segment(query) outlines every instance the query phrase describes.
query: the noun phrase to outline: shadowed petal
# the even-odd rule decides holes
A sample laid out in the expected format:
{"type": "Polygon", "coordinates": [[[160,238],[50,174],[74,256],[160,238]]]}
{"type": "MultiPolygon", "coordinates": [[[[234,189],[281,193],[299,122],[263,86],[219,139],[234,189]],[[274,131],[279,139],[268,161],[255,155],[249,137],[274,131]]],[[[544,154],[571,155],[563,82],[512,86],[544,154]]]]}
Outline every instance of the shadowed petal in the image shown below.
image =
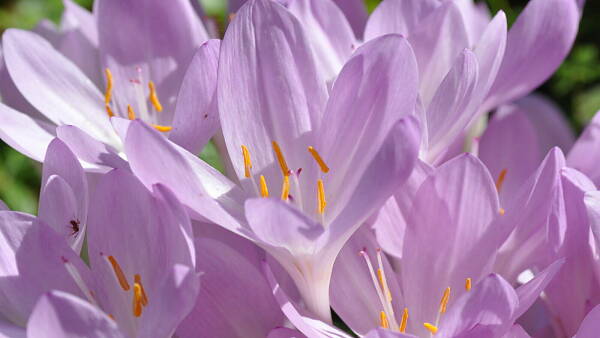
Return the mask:
{"type": "Polygon", "coordinates": [[[216,102],[217,69],[220,45],[220,40],[209,40],[200,47],[196,53],[187,70],[178,94],[173,123],[173,129],[169,135],[169,139],[192,153],[196,154],[200,152],[219,127],[219,120],[216,102]]]}
{"type": "Polygon", "coordinates": [[[29,319],[27,326],[27,337],[70,338],[87,337],[92,338],[115,337],[125,337],[118,328],[116,323],[106,314],[101,311],[96,307],[77,297],[67,293],[59,291],[52,291],[42,296],[37,303],[29,319]]]}

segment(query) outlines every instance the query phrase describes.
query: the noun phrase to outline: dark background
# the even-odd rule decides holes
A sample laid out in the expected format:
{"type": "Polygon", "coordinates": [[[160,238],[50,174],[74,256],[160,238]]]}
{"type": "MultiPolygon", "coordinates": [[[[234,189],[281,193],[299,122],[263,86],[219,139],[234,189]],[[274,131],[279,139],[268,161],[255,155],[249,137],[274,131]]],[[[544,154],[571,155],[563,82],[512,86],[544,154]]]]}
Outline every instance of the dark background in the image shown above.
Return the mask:
{"type": "MultiPolygon", "coordinates": [[[[600,110],[600,0],[588,0],[584,12],[580,27],[580,32],[572,51],[569,56],[553,77],[538,90],[559,104],[575,130],[579,132],[596,111],[600,110]]],[[[32,161],[0,142],[0,197],[13,209],[32,213],[36,212],[40,177],[40,165],[32,161]]],[[[48,18],[55,22],[59,21],[63,8],[61,0],[0,0],[0,32],[9,27],[32,28],[41,19],[48,18]]],[[[501,9],[505,11],[509,20],[509,24],[513,22],[523,8],[527,4],[527,0],[484,0],[493,13],[501,9]]],[[[200,0],[205,4],[208,15],[225,18],[226,0],[200,0]]],[[[91,9],[92,0],[75,0],[79,4],[91,9]]],[[[368,8],[372,10],[380,0],[366,0],[368,8]]]]}

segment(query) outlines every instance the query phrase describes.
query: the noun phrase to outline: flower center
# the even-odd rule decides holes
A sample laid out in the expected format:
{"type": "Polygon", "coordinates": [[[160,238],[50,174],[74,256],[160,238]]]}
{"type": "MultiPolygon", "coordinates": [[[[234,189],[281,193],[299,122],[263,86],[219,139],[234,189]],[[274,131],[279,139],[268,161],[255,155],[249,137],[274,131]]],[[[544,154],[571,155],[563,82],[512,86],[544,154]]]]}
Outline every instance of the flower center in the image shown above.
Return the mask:
{"type": "MultiPolygon", "coordinates": [[[[148,303],[148,298],[143,285],[140,274],[134,274],[133,290],[132,305],[132,312],[135,317],[140,317],[142,313],[144,307],[146,307],[148,303]]],[[[129,291],[131,288],[128,280],[126,276],[121,267],[114,256],[107,256],[102,253],[100,253],[102,257],[106,260],[107,264],[109,264],[114,273],[114,277],[116,278],[116,281],[124,291],[129,291]]]]}
{"type": "MultiPolygon", "coordinates": [[[[272,147],[283,177],[280,197],[283,201],[290,202],[296,201],[301,209],[303,209],[300,185],[298,178],[303,168],[300,168],[296,171],[290,170],[282,151],[279,145],[276,141],[272,141],[272,147]],[[296,195],[294,198],[290,193],[292,183],[296,195]]],[[[308,151],[318,165],[320,170],[316,185],[317,204],[316,209],[321,224],[325,225],[324,217],[325,209],[327,204],[324,183],[321,177],[321,173],[328,173],[330,169],[325,162],[316,149],[309,145],[308,151]]],[[[252,173],[252,163],[249,149],[244,145],[241,146],[244,166],[244,176],[250,180],[256,195],[264,198],[269,196],[269,190],[265,176],[260,174],[258,185],[256,182],[252,173]]]]}
{"type": "MultiPolygon", "coordinates": [[[[381,249],[377,248],[377,269],[374,268],[366,248],[359,252],[359,256],[363,257],[368,268],[372,281],[374,287],[378,296],[382,309],[379,316],[380,320],[380,327],[405,333],[408,321],[408,308],[405,306],[399,325],[396,319],[392,303],[392,295],[387,280],[384,268],[381,249]]],[[[446,312],[448,303],[450,299],[451,288],[447,287],[444,291],[441,299],[437,316],[434,324],[426,322],[422,325],[433,335],[437,333],[440,319],[442,314],[446,312]]],[[[471,278],[465,279],[465,290],[471,291],[472,282],[471,278]]]]}
{"type": "MultiPolygon", "coordinates": [[[[114,82],[112,73],[109,68],[105,68],[105,72],[107,83],[105,93],[105,108],[109,118],[116,116],[113,109],[112,100],[112,95],[114,87],[114,82]]],[[[135,86],[138,106],[142,111],[142,116],[148,116],[148,107],[146,101],[141,79],[133,79],[129,81],[135,86]]],[[[148,81],[148,87],[149,91],[148,100],[156,112],[162,112],[163,107],[159,100],[155,85],[153,81],[148,81]]],[[[161,132],[167,132],[173,129],[171,126],[167,126],[155,124],[150,124],[156,129],[161,132]]],[[[127,105],[127,115],[128,119],[133,120],[137,117],[131,105],[127,105]]]]}

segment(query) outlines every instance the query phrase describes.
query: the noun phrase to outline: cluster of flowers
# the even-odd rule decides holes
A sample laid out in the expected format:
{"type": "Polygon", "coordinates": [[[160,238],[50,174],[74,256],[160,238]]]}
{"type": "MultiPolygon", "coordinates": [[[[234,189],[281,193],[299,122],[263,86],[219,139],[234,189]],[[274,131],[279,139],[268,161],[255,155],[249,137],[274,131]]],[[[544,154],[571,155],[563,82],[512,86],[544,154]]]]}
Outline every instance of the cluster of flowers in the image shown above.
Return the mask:
{"type": "Polygon", "coordinates": [[[3,33],[0,78],[0,138],[20,152],[44,163],[38,216],[0,209],[0,336],[15,337],[491,337],[599,337],[600,327],[600,191],[600,114],[577,140],[556,108],[545,99],[529,94],[555,71],[569,51],[577,33],[583,0],[531,0],[509,30],[504,12],[491,17],[486,7],[471,0],[384,0],[368,17],[361,0],[250,0],[233,6],[231,20],[222,40],[214,23],[199,21],[202,14],[196,0],[95,0],[92,14],[68,0],[60,27],[43,22],[33,32],[13,29],[3,33]],[[196,156],[212,138],[226,168],[222,174],[196,156]]]}

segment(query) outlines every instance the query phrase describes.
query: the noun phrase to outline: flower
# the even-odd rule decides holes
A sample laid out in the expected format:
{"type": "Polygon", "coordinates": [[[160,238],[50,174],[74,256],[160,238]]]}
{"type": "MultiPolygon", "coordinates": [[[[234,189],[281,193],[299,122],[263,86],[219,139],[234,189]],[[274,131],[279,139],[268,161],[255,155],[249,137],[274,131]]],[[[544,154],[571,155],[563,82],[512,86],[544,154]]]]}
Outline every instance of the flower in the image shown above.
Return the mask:
{"type": "Polygon", "coordinates": [[[56,330],[47,335],[60,336],[67,332],[90,332],[101,322],[113,332],[117,330],[128,337],[143,336],[169,337],[179,323],[193,307],[199,284],[198,276],[194,270],[195,258],[188,216],[171,193],[163,187],[156,185],[151,193],[133,175],[118,169],[104,175],[96,188],[88,219],[88,237],[90,268],[85,264],[61,236],[39,218],[10,211],[0,211],[2,254],[0,293],[2,301],[0,307],[1,314],[15,326],[24,326],[30,319],[32,333],[43,327],[56,330]],[[55,325],[54,318],[70,319],[60,325],[55,325]],[[89,320],[77,321],[77,315],[89,320]]]}
{"type": "Polygon", "coordinates": [[[229,154],[238,153],[231,161],[240,183],[236,184],[220,174],[192,155],[179,149],[142,123],[134,122],[129,128],[125,142],[125,150],[134,174],[148,185],[163,181],[192,210],[195,218],[209,220],[254,241],[276,258],[291,275],[309,308],[325,320],[329,321],[328,283],[335,257],[349,236],[410,174],[415,161],[419,136],[418,124],[412,114],[417,94],[416,66],[410,45],[399,35],[382,36],[361,47],[341,72],[327,100],[327,92],[320,81],[301,29],[295,18],[280,5],[266,0],[250,1],[237,13],[222,43],[220,57],[217,89],[222,131],[229,154]]]}
{"type": "MultiPolygon", "coordinates": [[[[176,108],[176,98],[186,69],[196,50],[208,37],[189,2],[184,0],[178,0],[167,6],[161,1],[127,1],[104,0],[98,2],[93,16],[79,8],[70,11],[79,15],[82,30],[98,40],[90,39],[92,55],[86,58],[89,62],[83,64],[71,54],[72,60],[64,56],[47,41],[35,33],[13,29],[8,30],[3,36],[3,54],[6,68],[16,87],[29,103],[45,117],[40,118],[32,111],[20,112],[1,104],[3,120],[0,136],[10,144],[36,160],[43,159],[45,148],[54,135],[67,143],[88,168],[109,167],[126,167],[119,155],[123,146],[118,135],[125,129],[127,119],[141,118],[165,133],[171,131],[171,136],[187,145],[187,137],[178,126],[188,123],[190,113],[184,110],[190,108],[203,108],[208,115],[214,89],[214,80],[209,75],[205,80],[213,84],[206,87],[203,81],[195,82],[201,94],[188,100],[184,94],[185,108],[176,108]],[[93,74],[104,74],[105,87],[101,88],[98,80],[93,74]],[[202,101],[201,106],[190,106],[202,101]]],[[[192,68],[200,67],[210,73],[210,65],[198,65],[203,61],[215,57],[218,44],[212,43],[203,47],[192,64],[192,68]]]]}

